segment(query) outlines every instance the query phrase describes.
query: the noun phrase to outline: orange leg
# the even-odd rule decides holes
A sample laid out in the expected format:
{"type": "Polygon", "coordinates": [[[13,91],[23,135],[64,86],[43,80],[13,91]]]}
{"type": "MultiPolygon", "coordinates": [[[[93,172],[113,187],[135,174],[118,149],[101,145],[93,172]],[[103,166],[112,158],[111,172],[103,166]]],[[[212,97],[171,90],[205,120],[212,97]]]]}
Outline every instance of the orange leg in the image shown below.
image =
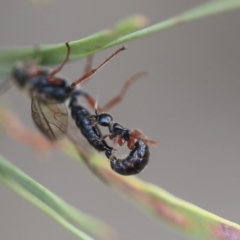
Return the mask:
{"type": "Polygon", "coordinates": [[[98,66],[98,67],[91,70],[83,75],[82,77],[71,84],[71,87],[75,87],[77,85],[81,83],[85,80],[93,75],[107,63],[120,52],[126,49],[127,48],[123,46],[123,47],[120,48],[114,53],[98,66]]]}
{"type": "MultiPolygon", "coordinates": [[[[93,56],[95,55],[89,55],[87,58],[87,60],[83,71],[83,75],[84,75],[91,71],[93,67],[93,56]]],[[[85,83],[90,80],[90,77],[83,82],[85,83]]]]}
{"type": "MultiPolygon", "coordinates": [[[[96,106],[96,101],[91,95],[87,94],[86,95],[86,100],[90,107],[93,109],[99,110],[101,112],[106,112],[118,104],[122,101],[127,92],[127,91],[134,82],[140,78],[148,74],[148,72],[139,72],[126,81],[123,86],[119,93],[115,96],[102,107],[96,106]]],[[[72,87],[76,86],[77,84],[82,82],[83,81],[88,81],[93,74],[107,63],[112,58],[121,51],[125,49],[125,47],[123,47],[119,49],[95,69],[92,69],[93,64],[93,55],[88,56],[86,64],[84,68],[83,75],[79,80],[75,81],[72,85],[72,87]]]]}
{"type": "Polygon", "coordinates": [[[112,108],[114,107],[122,101],[127,92],[127,91],[134,82],[144,76],[148,74],[147,72],[139,72],[126,81],[123,86],[119,93],[116,95],[102,107],[98,106],[96,108],[96,100],[91,96],[87,94],[86,99],[89,105],[94,109],[99,110],[99,112],[107,112],[112,108]]]}
{"type": "Polygon", "coordinates": [[[135,81],[148,74],[147,72],[140,72],[134,75],[129,79],[125,82],[120,92],[115,96],[108,102],[102,107],[98,109],[102,112],[106,112],[121,102],[126,94],[126,93],[129,88],[135,81]]]}
{"type": "Polygon", "coordinates": [[[59,67],[55,69],[48,75],[47,80],[50,82],[58,82],[62,79],[56,78],[54,78],[54,74],[55,75],[60,72],[69,59],[70,53],[70,47],[67,41],[65,44],[67,48],[67,52],[65,60],[63,62],[59,67]]]}

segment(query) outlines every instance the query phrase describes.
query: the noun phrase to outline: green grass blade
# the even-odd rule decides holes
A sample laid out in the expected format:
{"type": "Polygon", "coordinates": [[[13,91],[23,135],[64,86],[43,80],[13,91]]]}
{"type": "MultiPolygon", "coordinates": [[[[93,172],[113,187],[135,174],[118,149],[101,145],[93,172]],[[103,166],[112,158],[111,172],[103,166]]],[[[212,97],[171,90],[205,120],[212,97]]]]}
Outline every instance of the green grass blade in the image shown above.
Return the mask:
{"type": "MultiPolygon", "coordinates": [[[[128,18],[122,21],[111,30],[102,31],[80,40],[69,42],[71,49],[71,60],[75,60],[83,58],[89,55],[110,47],[150,35],[154,33],[170,29],[185,23],[209,16],[236,9],[240,7],[240,0],[213,0],[203,4],[190,10],[171,18],[138,31],[137,30],[145,25],[146,21],[145,17],[139,15],[128,18]]],[[[22,48],[18,47],[4,48],[0,48],[0,64],[4,66],[4,71],[0,67],[0,76],[10,72],[12,65],[18,60],[29,58],[33,58],[37,55],[41,57],[41,64],[46,65],[57,64],[63,61],[66,55],[66,47],[64,43],[58,43],[60,44],[44,45],[40,45],[36,47],[28,47],[22,48]]]]}
{"type": "MultiPolygon", "coordinates": [[[[84,160],[87,166],[103,183],[116,190],[124,196],[126,196],[132,200],[134,206],[139,206],[139,208],[151,216],[160,223],[164,222],[170,228],[178,232],[189,236],[194,239],[215,240],[229,240],[240,239],[240,225],[220,217],[196,206],[188,202],[178,198],[159,187],[150,183],[141,180],[136,177],[127,177],[118,175],[110,168],[108,160],[102,155],[98,154],[95,154],[84,160]]],[[[66,144],[62,149],[64,152],[78,161],[77,155],[77,151],[73,152],[73,146],[66,144]]]]}
{"type": "MultiPolygon", "coordinates": [[[[117,24],[113,29],[104,30],[100,32],[87,37],[80,40],[74,41],[69,42],[71,49],[71,59],[79,59],[88,55],[101,49],[106,45],[122,36],[126,35],[135,31],[145,26],[146,22],[146,18],[140,15],[136,15],[125,19],[117,24]]],[[[0,49],[0,64],[5,64],[6,66],[14,64],[16,61],[28,58],[34,58],[37,56],[41,56],[41,63],[44,65],[56,64],[62,62],[66,55],[66,47],[65,43],[58,43],[60,44],[42,45],[31,47],[18,47],[4,48],[0,49]]]]}
{"type": "Polygon", "coordinates": [[[0,181],[1,181],[7,186],[22,197],[44,212],[48,215],[65,228],[74,234],[80,239],[85,240],[93,240],[93,238],[92,238],[83,232],[78,229],[67,221],[61,216],[51,208],[47,205],[24,189],[15,182],[0,174],[0,181]]]}
{"type": "Polygon", "coordinates": [[[65,202],[60,198],[28,176],[12,164],[6,160],[0,155],[0,175],[4,178],[16,183],[20,186],[31,195],[40,201],[54,211],[63,218],[68,221],[75,225],[80,227],[86,231],[94,235],[102,238],[107,239],[111,238],[113,234],[109,227],[108,227],[103,223],[89,216],[84,213],[80,212],[65,202]]]}
{"type": "Polygon", "coordinates": [[[176,27],[182,24],[210,16],[224,12],[225,12],[239,8],[240,8],[240,0],[214,0],[209,2],[208,2],[201,5],[185,12],[174,17],[148,27],[143,29],[127,35],[120,38],[107,45],[105,48],[107,48],[130,41],[147,36],[154,33],[166,30],[171,28],[176,27]]]}
{"type": "MultiPolygon", "coordinates": [[[[192,204],[175,197],[159,187],[140,180],[134,177],[128,178],[117,175],[111,170],[107,161],[101,156],[97,155],[91,158],[90,170],[94,170],[98,177],[107,184],[132,200],[135,206],[137,203],[143,211],[144,210],[156,219],[163,221],[169,226],[177,231],[184,233],[196,239],[240,239],[240,226],[236,224],[204,210],[192,204]]],[[[71,50],[71,59],[73,60],[82,58],[88,55],[109,47],[120,44],[177,26],[181,24],[185,23],[216,14],[239,8],[240,6],[240,0],[214,0],[186,12],[164,21],[141,30],[137,31],[143,24],[143,18],[138,16],[139,20],[127,20],[116,27],[111,31],[103,31],[81,40],[70,42],[71,50]]],[[[62,208],[66,204],[44,188],[33,180],[29,178],[12,165],[0,158],[0,176],[10,182],[18,182],[25,191],[31,194],[66,219],[73,219],[71,212],[71,207],[67,205],[68,212],[64,212],[62,208]]],[[[9,71],[12,65],[15,61],[27,58],[33,58],[36,52],[32,46],[25,48],[20,48],[0,49],[0,63],[9,71]]],[[[62,42],[61,44],[45,45],[41,45],[38,50],[39,54],[42,58],[42,64],[48,65],[58,63],[62,61],[66,54],[66,47],[62,42]]],[[[63,150],[72,156],[76,157],[66,146],[63,150]]],[[[135,19],[134,17],[129,19],[135,19]]]]}

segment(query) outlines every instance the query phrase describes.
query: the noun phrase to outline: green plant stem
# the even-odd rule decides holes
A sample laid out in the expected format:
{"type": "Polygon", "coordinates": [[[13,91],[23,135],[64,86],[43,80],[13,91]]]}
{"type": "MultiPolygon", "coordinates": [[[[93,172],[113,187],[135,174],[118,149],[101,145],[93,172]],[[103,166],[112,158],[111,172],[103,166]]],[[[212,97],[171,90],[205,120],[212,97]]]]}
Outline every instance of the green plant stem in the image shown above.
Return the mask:
{"type": "Polygon", "coordinates": [[[240,8],[240,0],[215,0],[208,2],[201,5],[176,16],[159,23],[153,25],[122,37],[106,45],[105,48],[107,48],[134,40],[162,31],[167,30],[185,23],[189,22],[217,14],[240,8]]]}
{"type": "MultiPolygon", "coordinates": [[[[194,239],[215,240],[233,240],[240,239],[240,225],[218,216],[195,205],[174,196],[158,186],[139,179],[136,177],[127,177],[118,175],[110,168],[109,163],[103,155],[99,154],[94,154],[84,162],[89,161],[86,165],[103,183],[117,191],[126,198],[126,196],[132,201],[134,206],[138,206],[143,211],[151,216],[159,223],[164,223],[173,230],[188,236],[194,239]]],[[[73,148],[66,145],[63,149],[64,152],[78,161],[76,154],[77,151],[73,152],[73,148]]]]}
{"type": "Polygon", "coordinates": [[[92,234],[105,236],[106,240],[111,234],[112,236],[112,231],[106,225],[99,221],[79,211],[68,204],[60,198],[28,176],[12,164],[5,159],[0,155],[0,175],[6,179],[16,182],[20,186],[27,191],[33,196],[58,214],[65,219],[73,224],[85,229],[87,231],[92,234]]]}
{"type": "MultiPolygon", "coordinates": [[[[214,0],[210,1],[176,16],[161,22],[145,28],[141,30],[137,30],[146,24],[146,18],[139,15],[133,16],[120,22],[111,30],[105,30],[80,40],[68,42],[71,48],[71,60],[77,60],[111,47],[117,45],[121,44],[159,32],[178,26],[185,23],[217,14],[240,8],[240,0],[214,0]]],[[[19,60],[36,57],[36,53],[41,59],[41,64],[46,65],[58,64],[58,63],[62,62],[66,55],[66,48],[65,43],[58,43],[60,44],[40,45],[36,48],[32,47],[18,47],[4,48],[0,49],[0,64],[2,65],[0,68],[0,75],[2,75],[10,72],[13,64],[19,60]]]]}
{"type": "Polygon", "coordinates": [[[42,201],[35,197],[23,188],[14,182],[0,174],[0,180],[7,186],[19,195],[44,212],[48,215],[65,228],[74,234],[80,239],[85,240],[95,240],[89,236],[71,224],[51,208],[47,205],[42,202],[42,201]]]}

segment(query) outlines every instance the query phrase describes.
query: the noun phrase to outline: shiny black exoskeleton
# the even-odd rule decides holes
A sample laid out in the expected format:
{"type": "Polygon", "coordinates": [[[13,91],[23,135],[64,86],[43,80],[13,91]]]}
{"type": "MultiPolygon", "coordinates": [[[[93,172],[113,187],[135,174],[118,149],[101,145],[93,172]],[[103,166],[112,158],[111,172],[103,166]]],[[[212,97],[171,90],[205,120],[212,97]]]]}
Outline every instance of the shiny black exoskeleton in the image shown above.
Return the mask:
{"type": "Polygon", "coordinates": [[[137,174],[143,170],[148,163],[150,154],[149,153],[149,148],[147,144],[143,141],[135,137],[135,132],[123,127],[123,126],[118,123],[114,122],[112,116],[106,113],[98,114],[97,109],[94,114],[90,117],[95,125],[99,125],[104,127],[108,127],[110,134],[102,137],[103,138],[109,137],[111,139],[116,143],[121,146],[126,142],[128,147],[131,151],[127,157],[123,159],[119,159],[113,154],[113,150],[105,150],[105,154],[110,160],[110,164],[112,169],[116,172],[122,175],[132,175],[137,174]]]}
{"type": "Polygon", "coordinates": [[[48,81],[47,77],[48,77],[51,72],[48,70],[39,69],[34,72],[34,70],[29,66],[16,65],[13,69],[12,74],[13,79],[15,83],[18,87],[22,89],[26,89],[30,94],[30,95],[34,92],[36,92],[43,100],[48,101],[53,101],[57,102],[62,103],[71,96],[74,91],[76,91],[76,90],[72,88],[67,84],[66,80],[62,78],[58,78],[58,81],[54,82],[48,81]]]}
{"type": "MultiPolygon", "coordinates": [[[[108,127],[108,129],[110,133],[109,135],[110,139],[113,139],[117,137],[121,140],[125,142],[129,142],[131,137],[132,131],[124,127],[120,124],[115,122],[113,122],[113,119],[111,115],[107,113],[103,113],[99,114],[98,113],[96,109],[95,113],[96,114],[92,116],[96,124],[97,124],[104,127],[108,127]]],[[[121,145],[120,142],[119,145],[121,145]]]]}
{"type": "Polygon", "coordinates": [[[35,124],[38,128],[49,140],[54,141],[58,140],[62,137],[67,133],[68,119],[68,111],[64,101],[71,98],[72,96],[81,95],[88,99],[88,94],[80,90],[71,87],[64,78],[57,76],[56,74],[61,71],[61,70],[68,60],[70,53],[70,47],[68,43],[66,43],[67,51],[66,57],[62,64],[57,68],[51,71],[47,69],[44,69],[37,65],[34,61],[30,62],[20,62],[15,65],[12,71],[12,78],[15,84],[21,89],[27,90],[28,94],[31,96],[32,102],[31,106],[32,118],[35,124]]]}
{"type": "Polygon", "coordinates": [[[149,156],[150,156],[149,152],[149,148],[147,144],[140,140],[139,140],[135,142],[133,150],[131,150],[129,154],[126,158],[122,159],[117,159],[115,155],[111,156],[112,153],[110,151],[106,151],[105,153],[108,158],[110,158],[110,164],[112,169],[119,174],[124,175],[134,175],[139,173],[145,168],[149,161],[149,156]]]}
{"type": "Polygon", "coordinates": [[[71,115],[77,126],[80,130],[84,137],[88,140],[89,144],[95,148],[96,150],[105,152],[106,151],[112,151],[112,147],[109,147],[106,142],[107,141],[101,140],[102,134],[98,126],[96,124],[94,127],[92,120],[88,117],[90,116],[90,112],[85,108],[77,103],[77,99],[76,96],[73,96],[70,102],[69,107],[71,110],[71,115]]]}
{"type": "Polygon", "coordinates": [[[15,84],[21,89],[26,90],[31,97],[32,100],[31,104],[31,108],[32,118],[35,124],[42,133],[46,137],[51,141],[55,141],[60,139],[65,135],[67,131],[68,119],[68,112],[64,102],[78,90],[72,89],[67,83],[65,79],[61,78],[55,78],[56,81],[49,81],[48,77],[53,73],[48,70],[43,69],[37,66],[28,64],[19,63],[12,69],[12,78],[15,84]]]}
{"type": "Polygon", "coordinates": [[[42,95],[42,99],[49,102],[54,101],[58,103],[62,103],[66,101],[76,90],[71,88],[64,79],[60,79],[60,81],[54,83],[50,82],[47,80],[48,72],[46,72],[38,76],[32,77],[30,83],[29,82],[30,91],[35,91],[40,95],[42,95]]]}
{"type": "Polygon", "coordinates": [[[27,90],[32,99],[32,119],[41,132],[51,141],[56,141],[65,135],[67,131],[68,119],[68,112],[64,102],[78,92],[79,95],[83,95],[91,106],[94,104],[92,98],[87,94],[78,90],[75,90],[74,86],[79,83],[87,79],[95,73],[121,51],[125,49],[125,46],[119,49],[95,69],[89,69],[91,66],[91,61],[86,64],[84,75],[74,83],[71,86],[67,84],[65,79],[56,75],[56,74],[60,72],[69,59],[70,53],[70,47],[67,41],[66,43],[67,52],[65,59],[59,67],[51,71],[43,69],[37,65],[36,61],[27,62],[20,62],[15,65],[12,72],[12,77],[17,86],[22,89],[27,90]]]}
{"type": "MultiPolygon", "coordinates": [[[[132,175],[137,174],[142,171],[149,161],[149,148],[145,141],[136,135],[136,131],[131,131],[118,123],[113,122],[112,115],[105,113],[99,114],[95,111],[95,115],[91,115],[87,109],[77,103],[78,96],[83,96],[93,108],[93,99],[86,93],[80,90],[73,88],[78,82],[81,82],[93,74],[115,55],[120,51],[126,48],[121,48],[107,59],[97,68],[88,72],[71,86],[67,84],[66,80],[60,77],[54,75],[59,72],[67,61],[70,53],[70,49],[68,43],[66,43],[68,52],[65,60],[60,67],[52,71],[46,70],[34,65],[30,65],[21,63],[16,65],[12,72],[12,77],[19,88],[27,90],[32,98],[32,117],[39,130],[48,138],[53,141],[57,140],[67,132],[67,125],[68,113],[65,103],[66,99],[70,99],[69,107],[71,112],[71,115],[77,126],[90,145],[100,152],[105,152],[105,154],[110,161],[111,168],[116,172],[122,175],[132,175]],[[123,159],[118,159],[114,154],[114,149],[108,145],[104,139],[108,136],[116,144],[121,146],[126,142],[128,147],[131,151],[127,157],[123,159]],[[102,135],[99,126],[108,127],[109,134],[105,136],[102,135]]],[[[136,80],[137,76],[128,80],[128,84],[136,80]]]]}
{"type": "Polygon", "coordinates": [[[122,159],[118,159],[113,153],[113,148],[108,146],[105,140],[101,139],[103,138],[98,125],[108,127],[108,123],[112,122],[112,116],[108,114],[104,113],[99,115],[98,114],[90,116],[90,113],[83,107],[77,104],[77,100],[74,96],[71,101],[69,106],[71,110],[71,114],[77,125],[81,131],[84,136],[88,141],[96,150],[100,151],[104,151],[108,159],[110,159],[110,165],[113,170],[119,174],[124,175],[132,175],[140,173],[145,167],[148,163],[149,159],[149,148],[147,144],[140,140],[137,141],[131,138],[131,131],[123,127],[119,124],[115,122],[114,133],[114,138],[117,137],[120,139],[128,142],[128,146],[130,149],[130,144],[132,144],[131,150],[129,154],[126,158],[122,159]],[[96,116],[96,118],[93,117],[96,116]]]}

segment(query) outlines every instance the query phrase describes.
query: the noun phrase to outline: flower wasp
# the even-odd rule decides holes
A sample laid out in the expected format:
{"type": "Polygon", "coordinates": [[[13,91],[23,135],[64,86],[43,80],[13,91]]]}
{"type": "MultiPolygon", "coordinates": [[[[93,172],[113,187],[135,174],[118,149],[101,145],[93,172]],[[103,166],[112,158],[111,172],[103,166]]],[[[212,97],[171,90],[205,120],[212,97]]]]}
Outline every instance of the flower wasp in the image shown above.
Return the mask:
{"type": "MultiPolygon", "coordinates": [[[[94,105],[94,100],[86,93],[70,86],[64,78],[57,76],[69,59],[70,49],[68,42],[66,42],[67,52],[65,59],[59,67],[51,71],[47,69],[43,69],[33,62],[27,63],[20,62],[15,65],[12,71],[12,78],[14,82],[19,88],[27,91],[31,98],[31,107],[32,119],[39,130],[51,141],[56,141],[65,135],[67,131],[68,121],[68,112],[65,101],[75,95],[84,96],[88,103],[92,106],[94,105]]],[[[92,75],[119,52],[125,49],[123,46],[107,59],[97,68],[86,72],[83,77],[80,78],[81,82],[92,75]]],[[[84,69],[88,70],[89,66],[84,69]]],[[[86,65],[90,65],[89,61],[86,65]]]]}
{"type": "Polygon", "coordinates": [[[78,96],[84,97],[89,105],[93,108],[95,107],[95,100],[87,93],[75,87],[93,75],[108,62],[121,51],[125,50],[125,46],[120,48],[97,67],[91,70],[91,65],[92,58],[89,56],[83,76],[69,85],[65,79],[57,75],[62,69],[69,59],[70,53],[70,45],[66,42],[67,52],[65,59],[61,65],[52,71],[40,67],[33,63],[25,63],[21,62],[16,64],[12,71],[12,78],[15,84],[21,89],[27,90],[31,98],[31,108],[32,118],[35,124],[45,137],[52,141],[58,140],[67,134],[68,126],[68,107],[71,113],[72,118],[83,135],[89,143],[92,146],[97,150],[105,153],[110,162],[111,168],[116,172],[122,175],[131,175],[139,173],[147,164],[149,160],[149,149],[148,144],[156,144],[157,142],[150,140],[143,135],[140,130],[136,130],[131,131],[118,123],[113,123],[111,115],[106,113],[98,114],[97,110],[104,111],[108,110],[119,103],[123,98],[131,84],[147,73],[141,72],[135,75],[126,81],[119,94],[112,98],[104,107],[100,107],[95,110],[95,115],[91,115],[87,109],[78,103],[78,96]],[[131,151],[127,157],[123,159],[118,159],[114,154],[115,149],[109,146],[105,139],[108,138],[113,141],[113,145],[117,145],[121,146],[126,142],[128,147],[131,151]],[[102,135],[100,127],[108,127],[109,135],[102,135]],[[70,100],[67,107],[66,100],[70,100]]]}
{"type": "Polygon", "coordinates": [[[65,60],[60,67],[56,69],[51,72],[47,69],[40,68],[38,65],[33,62],[18,62],[13,68],[11,76],[15,85],[21,89],[27,91],[31,98],[31,110],[32,118],[34,122],[37,127],[43,134],[46,137],[51,141],[55,141],[59,139],[66,134],[68,121],[68,111],[64,103],[65,100],[70,97],[73,91],[66,83],[65,79],[58,78],[54,78],[55,74],[59,72],[67,61],[69,53],[65,60]],[[50,81],[54,79],[54,82],[50,81]]]}

